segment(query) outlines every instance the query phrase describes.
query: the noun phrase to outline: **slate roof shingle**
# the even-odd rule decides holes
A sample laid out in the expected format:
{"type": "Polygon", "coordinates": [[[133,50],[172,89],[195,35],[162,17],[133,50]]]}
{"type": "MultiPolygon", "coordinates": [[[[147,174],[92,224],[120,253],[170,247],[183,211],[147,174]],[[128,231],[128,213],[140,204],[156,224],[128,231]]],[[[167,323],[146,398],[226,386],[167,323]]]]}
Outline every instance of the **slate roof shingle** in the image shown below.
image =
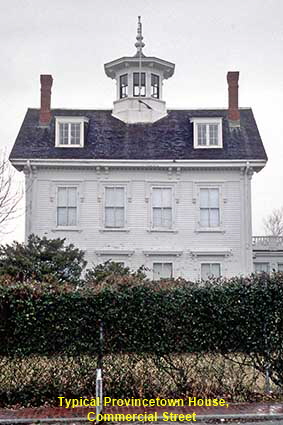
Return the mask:
{"type": "Polygon", "coordinates": [[[160,160],[164,159],[195,160],[217,159],[222,160],[239,159],[268,160],[261,140],[251,108],[240,108],[241,128],[229,129],[226,109],[190,110],[169,110],[167,116],[154,123],[126,124],[111,115],[111,110],[80,110],[52,109],[52,119],[48,128],[39,127],[39,109],[28,109],[22,125],[10,155],[10,159],[113,159],[160,160]],[[85,144],[83,148],[63,148],[55,147],[55,116],[84,116],[90,120],[86,125],[85,144]],[[193,117],[223,117],[223,149],[193,149],[193,124],[188,120],[193,117]]]}

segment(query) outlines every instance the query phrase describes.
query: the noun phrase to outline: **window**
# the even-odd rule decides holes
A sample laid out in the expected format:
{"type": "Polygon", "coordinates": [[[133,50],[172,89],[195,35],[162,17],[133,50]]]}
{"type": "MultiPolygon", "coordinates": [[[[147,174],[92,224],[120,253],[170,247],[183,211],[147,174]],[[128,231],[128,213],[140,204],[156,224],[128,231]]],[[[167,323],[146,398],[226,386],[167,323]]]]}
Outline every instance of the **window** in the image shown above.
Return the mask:
{"type": "Polygon", "coordinates": [[[195,118],[191,120],[194,124],[194,148],[222,148],[222,122],[221,118],[195,118]]]}
{"type": "Polygon", "coordinates": [[[163,229],[172,229],[172,188],[164,187],[153,187],[152,190],[152,228],[163,229]]]}
{"type": "Polygon", "coordinates": [[[207,228],[215,228],[220,226],[220,219],[219,196],[219,188],[200,188],[200,227],[207,228]]]}
{"type": "Polygon", "coordinates": [[[87,122],[87,119],[83,117],[56,117],[56,135],[55,133],[56,145],[58,147],[83,147],[84,135],[84,122],[87,122]]]}
{"type": "Polygon", "coordinates": [[[133,95],[137,97],[138,96],[142,96],[144,97],[146,93],[145,76],[145,72],[134,72],[133,75],[133,95]]]}
{"type": "Polygon", "coordinates": [[[206,280],[212,277],[218,278],[221,274],[221,270],[220,263],[202,263],[201,266],[201,279],[206,280]]]}
{"type": "Polygon", "coordinates": [[[283,263],[278,263],[278,271],[283,272],[283,263]]]}
{"type": "Polygon", "coordinates": [[[77,187],[57,187],[57,226],[77,226],[77,187]]]}
{"type": "Polygon", "coordinates": [[[269,263],[265,262],[261,263],[254,263],[254,267],[255,273],[259,273],[264,272],[269,273],[269,263]]]}
{"type": "Polygon", "coordinates": [[[151,96],[155,98],[159,99],[159,95],[160,85],[159,80],[160,82],[160,78],[159,76],[155,74],[151,74],[151,96]]]}
{"type": "Polygon", "coordinates": [[[62,145],[80,145],[81,137],[81,123],[59,123],[59,144],[62,145]]]}
{"type": "Polygon", "coordinates": [[[125,227],[125,187],[112,186],[114,187],[105,187],[105,227],[110,228],[121,228],[125,227]]]}
{"type": "Polygon", "coordinates": [[[159,263],[153,263],[153,280],[165,279],[169,279],[173,277],[173,264],[171,263],[161,263],[157,262],[159,263]]]}
{"type": "Polygon", "coordinates": [[[120,76],[120,98],[123,98],[128,97],[128,75],[126,74],[120,76]]]}

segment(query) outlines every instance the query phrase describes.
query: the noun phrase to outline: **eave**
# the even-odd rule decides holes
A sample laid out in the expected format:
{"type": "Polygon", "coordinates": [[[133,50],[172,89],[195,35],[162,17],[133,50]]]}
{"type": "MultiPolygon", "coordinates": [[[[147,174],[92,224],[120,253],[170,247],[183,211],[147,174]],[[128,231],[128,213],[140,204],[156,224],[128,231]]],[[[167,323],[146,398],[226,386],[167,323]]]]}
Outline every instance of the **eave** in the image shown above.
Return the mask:
{"type": "Polygon", "coordinates": [[[180,168],[187,169],[209,169],[213,168],[218,169],[249,169],[252,171],[258,172],[265,166],[267,161],[263,160],[246,159],[238,160],[239,159],[231,160],[227,159],[223,160],[170,160],[129,160],[119,159],[115,160],[111,159],[30,159],[26,158],[20,159],[14,158],[9,160],[17,170],[21,171],[26,167],[53,167],[76,168],[94,168],[98,167],[119,168],[161,169],[170,167],[176,169],[180,168]]]}

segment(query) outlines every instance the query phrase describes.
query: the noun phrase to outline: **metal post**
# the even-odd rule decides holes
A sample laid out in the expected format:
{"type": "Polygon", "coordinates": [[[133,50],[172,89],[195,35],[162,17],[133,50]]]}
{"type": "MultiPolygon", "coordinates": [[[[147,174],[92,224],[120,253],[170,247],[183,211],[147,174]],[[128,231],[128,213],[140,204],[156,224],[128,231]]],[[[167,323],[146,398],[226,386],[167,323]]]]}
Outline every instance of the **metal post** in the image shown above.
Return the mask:
{"type": "MultiPolygon", "coordinates": [[[[96,407],[96,416],[102,412],[103,404],[103,380],[102,376],[103,360],[103,324],[101,320],[99,320],[99,347],[97,364],[96,377],[96,401],[100,401],[96,407]]],[[[100,421],[96,421],[97,424],[100,421]]]]}

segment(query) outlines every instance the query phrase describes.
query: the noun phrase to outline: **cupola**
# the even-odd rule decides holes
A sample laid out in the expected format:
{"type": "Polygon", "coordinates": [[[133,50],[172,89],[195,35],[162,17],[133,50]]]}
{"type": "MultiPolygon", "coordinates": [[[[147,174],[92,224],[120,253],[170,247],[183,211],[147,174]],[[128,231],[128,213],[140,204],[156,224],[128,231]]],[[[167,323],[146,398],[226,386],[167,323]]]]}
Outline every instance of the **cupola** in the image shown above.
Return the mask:
{"type": "Polygon", "coordinates": [[[143,41],[141,19],[139,15],[137,34],[135,46],[137,50],[136,55],[119,58],[104,65],[106,75],[111,78],[116,80],[117,92],[113,108],[112,115],[128,124],[135,123],[152,123],[167,115],[166,104],[163,98],[163,81],[173,75],[175,66],[173,63],[154,57],[148,57],[144,55],[143,50],[145,45],[143,41]]]}

